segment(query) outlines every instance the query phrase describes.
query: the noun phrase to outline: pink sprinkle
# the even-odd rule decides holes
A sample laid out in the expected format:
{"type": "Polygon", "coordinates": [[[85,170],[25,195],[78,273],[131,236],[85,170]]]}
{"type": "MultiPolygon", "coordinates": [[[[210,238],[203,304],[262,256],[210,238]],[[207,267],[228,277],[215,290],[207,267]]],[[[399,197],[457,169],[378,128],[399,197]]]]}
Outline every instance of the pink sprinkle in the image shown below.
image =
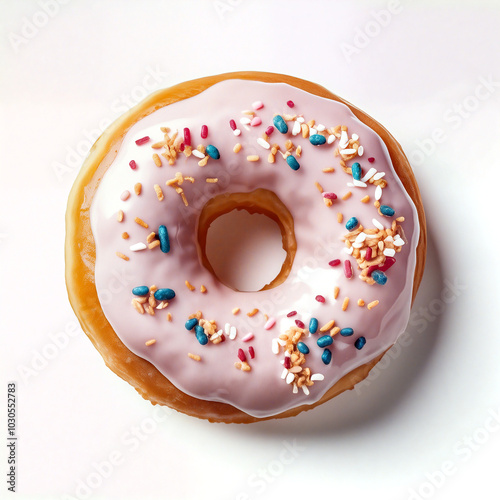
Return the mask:
{"type": "Polygon", "coordinates": [[[185,145],[186,144],[182,143],[180,145],[180,150],[182,153],[185,149],[185,145]]]}
{"type": "Polygon", "coordinates": [[[296,315],[297,313],[297,311],[292,311],[288,313],[287,316],[288,317],[292,317],[296,315]]]}
{"type": "Polygon", "coordinates": [[[394,257],[386,257],[384,264],[382,264],[379,268],[379,270],[384,271],[388,270],[391,267],[395,264],[396,260],[394,257]]]}
{"type": "Polygon", "coordinates": [[[231,119],[229,123],[231,128],[233,131],[236,130],[237,127],[234,119],[231,119]]]}
{"type": "Polygon", "coordinates": [[[287,100],[287,105],[291,108],[293,108],[295,104],[294,103],[293,101],[289,100],[288,102],[287,100]]]}
{"type": "Polygon", "coordinates": [[[335,193],[331,192],[323,192],[322,194],[324,198],[331,200],[333,200],[337,199],[337,195],[335,193]]]}
{"type": "Polygon", "coordinates": [[[208,127],[206,125],[202,125],[201,130],[201,138],[206,139],[208,135],[208,127]]]}
{"type": "Polygon", "coordinates": [[[247,361],[246,360],[246,357],[244,352],[241,348],[239,349],[238,350],[238,358],[243,362],[247,361]]]}
{"type": "Polygon", "coordinates": [[[351,263],[349,260],[345,260],[344,263],[344,273],[347,279],[351,279],[353,276],[353,271],[351,263]]]}
{"type": "Polygon", "coordinates": [[[252,346],[248,346],[250,347],[248,348],[251,359],[254,359],[255,355],[255,352],[253,347],[252,346]]]}
{"type": "Polygon", "coordinates": [[[121,194],[120,199],[123,201],[127,201],[130,196],[130,192],[127,190],[126,190],[121,194]]]}
{"type": "Polygon", "coordinates": [[[150,139],[149,135],[144,137],[139,139],[135,141],[136,145],[141,145],[147,143],[150,139]]]}
{"type": "Polygon", "coordinates": [[[189,128],[185,127],[183,133],[184,131],[184,144],[187,146],[191,146],[191,136],[189,128]]]}
{"type": "Polygon", "coordinates": [[[305,326],[304,323],[300,320],[295,320],[295,324],[298,325],[296,326],[302,329],[306,327],[305,326]]]}
{"type": "Polygon", "coordinates": [[[271,317],[271,318],[268,319],[264,326],[265,331],[266,330],[269,330],[275,325],[276,321],[276,319],[271,317]]]}
{"type": "Polygon", "coordinates": [[[370,265],[367,272],[367,276],[371,276],[372,272],[377,269],[378,269],[378,266],[376,265],[372,265],[371,267],[370,265]]]}
{"type": "Polygon", "coordinates": [[[375,158],[373,157],[369,157],[368,160],[371,164],[372,163],[375,161],[375,158]]]}
{"type": "Polygon", "coordinates": [[[335,259],[329,262],[329,264],[330,266],[334,267],[340,265],[341,262],[340,259],[335,259]]]}
{"type": "Polygon", "coordinates": [[[315,298],[315,300],[321,303],[325,303],[325,298],[321,295],[317,295],[315,298]]]}
{"type": "Polygon", "coordinates": [[[270,126],[266,128],[265,133],[268,137],[269,136],[273,133],[274,129],[274,127],[272,126],[270,126]]]}
{"type": "Polygon", "coordinates": [[[131,160],[129,163],[130,168],[133,170],[135,170],[137,168],[137,164],[136,164],[135,160],[131,160]]]}
{"type": "Polygon", "coordinates": [[[366,251],[365,258],[365,260],[371,260],[372,256],[372,248],[370,247],[368,247],[366,251]]]}
{"type": "Polygon", "coordinates": [[[260,125],[261,125],[262,121],[260,117],[256,116],[251,120],[251,121],[250,125],[254,127],[260,125]]]}
{"type": "Polygon", "coordinates": [[[252,105],[253,109],[258,110],[263,108],[264,107],[264,103],[263,105],[262,101],[255,101],[252,105]]]}
{"type": "Polygon", "coordinates": [[[289,358],[288,356],[284,358],[284,366],[286,369],[290,369],[291,365],[290,356],[289,358]]]}
{"type": "Polygon", "coordinates": [[[254,338],[254,334],[253,333],[249,333],[243,337],[242,340],[243,342],[247,342],[253,339],[254,338]]]}

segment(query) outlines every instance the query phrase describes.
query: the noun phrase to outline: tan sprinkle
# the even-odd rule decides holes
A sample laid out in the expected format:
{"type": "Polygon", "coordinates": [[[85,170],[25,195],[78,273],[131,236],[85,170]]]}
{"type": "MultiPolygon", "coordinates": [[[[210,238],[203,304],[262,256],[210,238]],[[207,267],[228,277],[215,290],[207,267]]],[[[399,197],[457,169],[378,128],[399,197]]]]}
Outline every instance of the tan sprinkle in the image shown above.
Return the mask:
{"type": "Polygon", "coordinates": [[[187,279],[185,282],[186,287],[191,291],[194,291],[195,289],[195,288],[187,279]]]}
{"type": "Polygon", "coordinates": [[[352,194],[352,192],[348,191],[342,198],[342,200],[346,200],[350,198],[352,194]]]}
{"type": "Polygon", "coordinates": [[[201,285],[200,290],[201,293],[205,293],[207,292],[207,288],[203,285],[201,285]]]}
{"type": "Polygon", "coordinates": [[[156,343],[156,339],[151,339],[145,342],[146,347],[147,346],[148,346],[152,345],[156,343]]]}
{"type": "Polygon", "coordinates": [[[188,357],[198,362],[201,361],[201,357],[200,356],[196,354],[188,353],[188,357]]]}
{"type": "Polygon", "coordinates": [[[237,143],[233,148],[233,152],[236,153],[238,153],[241,149],[242,147],[240,143],[237,143]]]}
{"type": "Polygon", "coordinates": [[[315,181],[315,185],[319,192],[322,193],[324,192],[324,190],[320,183],[316,182],[315,181]]]}
{"type": "Polygon", "coordinates": [[[370,197],[371,196],[368,195],[364,196],[361,200],[362,203],[368,203],[370,201],[370,197]]]}
{"type": "Polygon", "coordinates": [[[206,178],[206,182],[209,183],[216,183],[218,182],[218,178],[206,178]]]}
{"type": "Polygon", "coordinates": [[[122,259],[126,261],[129,261],[129,257],[128,257],[122,253],[120,252],[116,252],[116,255],[122,259]]]}
{"type": "Polygon", "coordinates": [[[334,289],[334,299],[337,299],[339,294],[340,289],[339,288],[337,285],[334,289]]]}
{"type": "Polygon", "coordinates": [[[117,220],[118,222],[122,222],[124,219],[124,212],[121,210],[119,210],[117,216],[117,220]]]}
{"type": "Polygon", "coordinates": [[[248,155],[247,157],[247,161],[252,162],[256,162],[260,160],[260,159],[259,155],[248,155]]]}
{"type": "Polygon", "coordinates": [[[144,314],[144,308],[142,304],[135,299],[133,299],[132,302],[131,302],[134,307],[140,314],[144,314]]]}
{"type": "Polygon", "coordinates": [[[404,222],[405,218],[402,216],[399,217],[398,218],[397,216],[396,221],[400,222],[404,222]]]}
{"type": "Polygon", "coordinates": [[[148,246],[149,249],[153,249],[159,246],[160,246],[160,241],[158,240],[153,240],[148,246]]]}
{"type": "Polygon", "coordinates": [[[377,199],[374,203],[374,206],[378,209],[380,206],[381,205],[379,201],[377,199]]]}
{"type": "Polygon", "coordinates": [[[274,156],[271,152],[268,156],[268,163],[275,163],[275,154],[274,156]]]}
{"type": "Polygon", "coordinates": [[[154,239],[156,235],[155,232],[151,232],[147,237],[146,240],[148,244],[152,242],[154,239]]]}
{"type": "Polygon", "coordinates": [[[142,184],[140,183],[136,183],[134,186],[134,191],[136,195],[140,195],[142,190],[142,184]]]}
{"type": "Polygon", "coordinates": [[[247,313],[247,316],[252,317],[256,315],[259,311],[259,309],[255,308],[253,310],[247,313]]]}
{"type": "Polygon", "coordinates": [[[330,336],[334,336],[338,333],[339,333],[341,329],[339,329],[341,328],[337,326],[333,328],[330,331],[330,336]]]}
{"type": "Polygon", "coordinates": [[[349,302],[349,297],[345,297],[342,305],[342,310],[345,311],[347,310],[349,302]]]}
{"type": "Polygon", "coordinates": [[[127,239],[129,238],[129,234],[127,232],[123,232],[121,236],[122,236],[123,239],[127,239]]]}
{"type": "Polygon", "coordinates": [[[145,228],[148,228],[149,226],[148,224],[138,217],[137,217],[134,219],[136,223],[145,228]]]}
{"type": "Polygon", "coordinates": [[[162,165],[161,159],[160,159],[159,155],[155,153],[152,156],[154,162],[157,167],[161,167],[162,165]]]}
{"type": "Polygon", "coordinates": [[[163,201],[164,197],[163,191],[162,191],[161,187],[157,184],[155,184],[154,187],[154,189],[156,193],[157,197],[159,201],[163,201]]]}
{"type": "Polygon", "coordinates": [[[365,303],[363,299],[358,299],[357,304],[358,306],[363,307],[364,307],[365,303]]]}
{"type": "Polygon", "coordinates": [[[236,307],[232,309],[232,314],[234,315],[236,315],[240,312],[240,308],[238,307],[236,307]]]}
{"type": "Polygon", "coordinates": [[[324,168],[321,170],[325,173],[331,173],[335,172],[335,169],[332,167],[326,167],[328,168],[324,168]]]}
{"type": "Polygon", "coordinates": [[[321,332],[324,332],[329,330],[334,326],[335,322],[334,320],[331,320],[322,327],[320,329],[321,332]]]}
{"type": "Polygon", "coordinates": [[[379,303],[379,301],[377,300],[370,302],[367,307],[370,310],[377,306],[379,303]]]}
{"type": "Polygon", "coordinates": [[[155,143],[150,146],[154,149],[160,149],[165,145],[165,141],[162,141],[155,143]]]}
{"type": "Polygon", "coordinates": [[[205,167],[208,162],[209,157],[207,154],[205,157],[198,162],[198,166],[203,167],[204,165],[205,167]]]}
{"type": "Polygon", "coordinates": [[[338,214],[337,212],[337,221],[338,223],[342,223],[343,221],[343,214],[339,212],[338,214]]]}
{"type": "Polygon", "coordinates": [[[171,322],[172,320],[172,315],[169,311],[167,314],[167,321],[171,322]]]}

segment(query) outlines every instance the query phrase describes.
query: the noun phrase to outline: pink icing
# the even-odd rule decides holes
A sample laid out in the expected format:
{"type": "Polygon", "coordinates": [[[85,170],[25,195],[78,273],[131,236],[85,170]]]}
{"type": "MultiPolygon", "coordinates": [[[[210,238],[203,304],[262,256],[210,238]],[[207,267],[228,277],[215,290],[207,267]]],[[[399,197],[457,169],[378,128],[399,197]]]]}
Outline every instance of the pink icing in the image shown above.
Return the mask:
{"type": "Polygon", "coordinates": [[[346,106],[287,85],[235,80],[228,80],[215,85],[196,96],[160,109],[141,120],[129,129],[115,159],[102,179],[91,206],[91,223],[96,245],[96,287],[104,313],[118,336],[131,351],[150,362],[182,391],[197,398],[228,403],[255,417],[271,416],[300,405],[315,403],[341,377],[385,351],[405,329],[410,312],[416,248],[419,230],[415,207],[395,174],[386,147],[377,134],[358,120],[346,106]],[[284,283],[273,289],[259,292],[236,292],[221,284],[199,261],[196,237],[197,218],[205,203],[215,195],[226,192],[249,192],[262,187],[275,192],[293,215],[298,248],[290,275],[284,283]],[[300,135],[283,135],[275,128],[270,141],[284,145],[286,138],[303,147],[299,171],[293,171],[278,152],[275,165],[267,162],[268,151],[256,142],[272,123],[274,114],[292,113],[328,127],[347,124],[349,135],[358,134],[365,153],[355,160],[362,164],[363,175],[372,167],[385,174],[388,185],[383,191],[381,202],[395,209],[395,217],[403,216],[406,243],[396,255],[397,263],[387,272],[388,284],[371,286],[359,279],[355,260],[346,254],[342,236],[347,233],[345,222],[354,215],[365,227],[373,227],[373,217],[389,228],[393,218],[380,216],[373,205],[375,186],[347,187],[354,180],[341,169],[333,151],[339,144],[339,138],[331,145],[313,146],[300,135]],[[320,358],[324,350],[315,344],[320,332],[302,339],[309,347],[306,364],[314,374],[322,374],[306,394],[300,389],[295,393],[282,377],[284,356],[272,353],[272,341],[298,320],[308,325],[311,317],[317,318],[320,326],[333,319],[340,328],[351,327],[355,334],[349,337],[335,336],[331,349],[333,356],[330,364],[326,366],[320,358]],[[180,155],[173,167],[166,162],[159,168],[153,163],[151,145],[163,139],[162,125],[181,132],[188,126],[192,144],[216,145],[222,157],[199,168],[197,158],[180,155]],[[154,284],[160,288],[172,288],[177,294],[168,307],[152,316],[139,314],[131,305],[133,286],[154,284]],[[186,330],[185,321],[198,310],[202,310],[204,318],[216,320],[218,327],[224,329],[226,323],[236,327],[237,338],[217,344],[200,345],[193,333],[186,330]],[[155,250],[130,251],[130,246],[144,241],[151,231],[157,232],[159,225],[166,225],[170,236],[171,250],[168,254],[155,250]],[[177,173],[195,177],[195,182],[182,184],[189,206],[185,207],[179,195],[164,183],[177,173]],[[255,112],[262,124],[252,127],[239,124],[244,111],[259,100],[264,106],[255,112]],[[329,263],[334,259],[351,260],[355,278],[347,280],[342,265],[332,267],[329,263]],[[339,196],[328,209],[314,182],[339,196]],[[245,372],[234,368],[241,348],[252,370],[245,372]],[[379,305],[371,310],[355,305],[359,297],[366,303],[379,299],[379,305]],[[166,199],[159,202],[153,187],[155,183],[162,187],[166,199]],[[238,122],[241,134],[237,137],[229,125],[231,118],[238,122]],[[366,344],[360,351],[353,346],[359,336],[366,337],[366,344]],[[136,216],[150,224],[148,230],[133,222],[136,216]],[[208,125],[208,139],[200,138],[201,125],[208,125]],[[137,146],[134,141],[146,136],[151,138],[148,144],[137,146]],[[247,155],[260,155],[260,162],[247,162],[247,155]],[[114,286],[118,272],[127,286],[114,286]],[[202,360],[198,363],[187,356],[188,352],[200,355],[202,360]],[[349,308],[342,312],[342,302],[346,296],[350,298],[349,308]],[[142,194],[134,195],[134,184],[142,183],[142,194]],[[124,221],[118,224],[116,214],[121,209],[125,215],[124,221]],[[237,155],[232,151],[237,141],[244,147],[237,155]],[[206,177],[218,177],[218,184],[206,184],[206,177]],[[257,307],[261,312],[250,318],[246,313],[257,307]],[[131,260],[124,261],[116,256],[116,251],[127,255],[131,260]],[[336,212],[344,213],[344,223],[338,224],[336,212]],[[332,298],[335,285],[341,289],[338,299],[332,298]],[[335,167],[335,173],[322,173],[324,167],[335,167]],[[132,193],[125,202],[120,195],[126,190],[132,193]],[[372,200],[366,204],[359,201],[367,193],[372,200]],[[354,194],[347,200],[340,199],[348,190],[354,194]],[[193,284],[197,290],[188,291],[185,280],[193,284]],[[263,313],[276,321],[271,328],[263,313]],[[129,168],[131,159],[137,163],[136,171],[129,168]],[[120,236],[125,230],[131,236],[125,240],[120,236]],[[242,309],[238,315],[231,314],[234,307],[242,309]],[[173,315],[171,323],[166,320],[167,311],[173,315]],[[153,345],[144,345],[149,339],[157,339],[153,345]],[[207,287],[207,293],[200,293],[200,285],[207,287]],[[287,103],[291,100],[295,104],[292,112],[287,103]],[[317,300],[318,295],[326,298],[324,303],[317,300]]]}

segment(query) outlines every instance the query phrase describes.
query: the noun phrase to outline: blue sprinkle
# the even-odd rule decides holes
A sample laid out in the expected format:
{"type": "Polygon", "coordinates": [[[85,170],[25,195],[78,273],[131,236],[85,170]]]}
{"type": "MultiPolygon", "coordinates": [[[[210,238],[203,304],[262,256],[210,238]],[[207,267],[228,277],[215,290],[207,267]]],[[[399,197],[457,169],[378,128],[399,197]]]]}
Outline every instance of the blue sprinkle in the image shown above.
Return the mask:
{"type": "Polygon", "coordinates": [[[137,286],[132,289],[132,293],[137,296],[144,296],[148,294],[149,292],[149,288],[146,286],[137,286]]]}
{"type": "Polygon", "coordinates": [[[332,357],[332,353],[329,349],[325,348],[323,352],[321,358],[324,364],[327,365],[331,362],[332,357]]]}
{"type": "Polygon", "coordinates": [[[168,232],[166,226],[162,225],[160,225],[158,231],[158,235],[160,243],[160,248],[163,253],[168,253],[170,250],[170,244],[168,232]]]}
{"type": "Polygon", "coordinates": [[[395,214],[395,210],[389,206],[385,205],[381,205],[379,209],[381,214],[385,216],[391,217],[395,214]]]}
{"type": "Polygon", "coordinates": [[[208,337],[205,333],[203,327],[202,327],[198,325],[196,326],[195,327],[195,331],[196,337],[198,341],[201,345],[206,345],[208,342],[208,337]]]}
{"type": "Polygon", "coordinates": [[[309,353],[309,349],[307,345],[306,344],[302,342],[298,342],[297,347],[300,352],[304,354],[308,354],[309,353]]]}
{"type": "Polygon", "coordinates": [[[280,132],[285,135],[288,131],[288,126],[285,121],[281,115],[276,115],[273,119],[273,123],[274,125],[278,130],[280,132]]]}
{"type": "Polygon", "coordinates": [[[355,344],[356,349],[360,350],[361,349],[363,348],[366,343],[366,341],[365,337],[361,336],[356,340],[354,346],[355,344]]]}
{"type": "Polygon", "coordinates": [[[357,162],[351,166],[353,179],[357,180],[361,180],[362,171],[361,168],[360,164],[357,162]]]}
{"type": "Polygon", "coordinates": [[[352,328],[344,328],[340,330],[340,334],[343,336],[350,336],[354,333],[352,328]]]}
{"type": "Polygon", "coordinates": [[[205,149],[205,152],[212,158],[216,160],[220,158],[220,154],[218,150],[215,146],[211,145],[207,145],[205,149]]]}
{"type": "Polygon", "coordinates": [[[162,301],[163,300],[169,300],[174,298],[175,297],[175,293],[172,289],[166,288],[162,288],[157,290],[154,294],[155,299],[162,301]]]}
{"type": "Polygon", "coordinates": [[[320,347],[325,347],[331,345],[333,342],[333,338],[329,335],[324,335],[317,340],[317,345],[320,347]]]}
{"type": "Polygon", "coordinates": [[[371,274],[371,276],[375,281],[378,284],[383,285],[387,282],[387,278],[386,274],[382,271],[378,270],[374,270],[371,274]]]}
{"type": "Polygon", "coordinates": [[[318,145],[322,145],[326,143],[326,137],[320,134],[314,134],[309,137],[311,144],[316,146],[318,145]]]}
{"type": "Polygon", "coordinates": [[[186,329],[190,331],[197,325],[198,325],[198,319],[196,318],[192,318],[188,320],[187,320],[185,324],[186,329]]]}
{"type": "Polygon", "coordinates": [[[345,227],[346,227],[347,230],[351,231],[355,229],[358,225],[359,223],[356,217],[351,217],[347,222],[345,227]]]}
{"type": "Polygon", "coordinates": [[[299,169],[300,168],[300,164],[299,163],[293,155],[289,155],[286,159],[288,165],[295,171],[299,169]]]}
{"type": "Polygon", "coordinates": [[[311,318],[311,319],[309,323],[309,332],[312,334],[316,333],[318,328],[318,321],[315,317],[311,318]]]}

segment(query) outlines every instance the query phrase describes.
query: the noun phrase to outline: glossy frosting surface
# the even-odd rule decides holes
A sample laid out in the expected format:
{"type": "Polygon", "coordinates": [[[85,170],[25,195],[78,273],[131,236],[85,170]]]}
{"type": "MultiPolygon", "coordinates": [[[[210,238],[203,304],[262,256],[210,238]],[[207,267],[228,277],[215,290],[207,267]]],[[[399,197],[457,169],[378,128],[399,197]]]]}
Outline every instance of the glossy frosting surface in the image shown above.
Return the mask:
{"type": "Polygon", "coordinates": [[[197,398],[228,403],[255,417],[271,416],[293,407],[316,402],[341,377],[387,350],[404,330],[409,317],[419,229],[416,209],[393,170],[387,149],[377,134],[358,120],[344,104],[318,97],[288,85],[235,80],[227,80],[214,85],[197,96],[166,106],[142,119],[128,130],[114,161],[104,175],[91,205],[91,224],[96,246],[95,282],[102,309],[119,338],[134,353],[154,364],[177,388],[197,398]],[[294,218],[297,251],[288,280],[274,289],[256,292],[237,292],[220,283],[200,262],[197,245],[197,220],[206,201],[221,193],[250,192],[260,187],[274,192],[286,206],[294,218]],[[299,171],[292,170],[278,152],[275,164],[267,163],[268,151],[257,142],[277,114],[300,115],[326,127],[347,126],[349,136],[357,134],[365,153],[346,164],[360,163],[364,174],[372,167],[385,174],[386,184],[380,202],[395,209],[394,217],[382,217],[374,206],[375,186],[353,187],[353,177],[343,171],[334,152],[340,141],[315,147],[300,134],[282,134],[275,128],[269,140],[283,147],[287,138],[302,149],[299,171]],[[388,280],[385,285],[370,285],[360,279],[355,259],[345,251],[346,221],[355,216],[365,228],[373,228],[372,218],[389,228],[395,217],[402,217],[405,243],[395,257],[397,262],[386,272],[388,280]],[[306,366],[325,377],[304,390],[295,391],[283,378],[283,350],[273,354],[272,341],[300,320],[307,326],[311,317],[317,318],[320,327],[334,318],[336,327],[354,329],[353,336],[335,335],[331,347],[332,361],[325,366],[317,340],[324,333],[306,334],[302,340],[309,348],[306,366]],[[193,146],[212,144],[218,148],[221,158],[198,167],[199,158],[181,153],[172,167],[162,156],[162,167],[156,167],[151,154],[162,152],[150,146],[164,138],[160,126],[181,132],[188,126],[193,146]],[[143,285],[174,289],[176,296],[165,309],[155,311],[155,315],[139,314],[131,304],[133,287],[143,285]],[[236,327],[236,337],[217,344],[201,345],[185,327],[186,319],[197,311],[224,331],[226,323],[236,327]],[[158,248],[131,252],[130,246],[145,241],[151,231],[157,232],[160,225],[166,225],[172,247],[168,254],[158,248]],[[165,183],[179,172],[195,180],[181,185],[189,205],[185,206],[177,191],[165,183]],[[263,122],[255,127],[239,123],[257,100],[265,105],[254,112],[263,122]],[[352,279],[345,278],[343,266],[329,266],[333,259],[350,260],[355,273],[352,279]],[[239,348],[244,350],[251,372],[235,368],[239,348]],[[338,196],[328,208],[315,183],[338,196]],[[378,299],[379,304],[371,310],[356,305],[360,297],[367,304],[378,299]],[[166,198],[159,202],[153,185],[160,185],[166,198]],[[233,119],[242,134],[236,136],[228,123],[233,119]],[[360,336],[367,340],[361,350],[353,345],[360,336]],[[201,125],[208,125],[208,138],[200,138],[201,125]],[[268,316],[277,322],[268,331],[264,328],[268,316]],[[139,146],[134,142],[147,135],[152,140],[139,146]],[[150,226],[146,229],[133,220],[138,217],[150,226]],[[258,162],[247,161],[248,155],[260,155],[258,162]],[[124,221],[117,222],[118,210],[124,211],[124,221]],[[140,195],[134,193],[136,183],[143,185],[140,195]],[[232,152],[236,142],[243,146],[239,153],[232,152]],[[350,299],[347,310],[341,310],[345,297],[350,299]],[[185,285],[186,279],[197,288],[192,292],[185,285]],[[188,353],[200,355],[201,362],[189,358],[188,353]],[[257,308],[260,312],[250,318],[246,313],[257,308]],[[337,285],[341,289],[336,300],[332,292],[337,285]],[[337,222],[338,211],[345,215],[342,223],[337,222]],[[332,174],[321,171],[327,167],[336,168],[332,174]],[[218,183],[207,183],[205,178],[218,178],[218,183]],[[341,197],[350,190],[353,195],[344,201],[341,197]],[[132,159],[138,165],[134,171],[128,164],[132,159]],[[256,356],[250,360],[249,347],[253,347],[256,356]],[[253,333],[253,340],[242,341],[248,333],[253,333]],[[128,257],[128,262],[118,257],[116,251],[128,257]],[[324,303],[316,301],[318,294],[326,298],[324,303]],[[242,311],[236,315],[231,312],[236,306],[242,311]],[[200,285],[206,286],[207,293],[200,293],[200,285]],[[359,200],[369,194],[368,204],[359,200]],[[292,311],[298,311],[294,317],[286,317],[292,311]],[[131,196],[123,201],[126,190],[131,196]]]}

